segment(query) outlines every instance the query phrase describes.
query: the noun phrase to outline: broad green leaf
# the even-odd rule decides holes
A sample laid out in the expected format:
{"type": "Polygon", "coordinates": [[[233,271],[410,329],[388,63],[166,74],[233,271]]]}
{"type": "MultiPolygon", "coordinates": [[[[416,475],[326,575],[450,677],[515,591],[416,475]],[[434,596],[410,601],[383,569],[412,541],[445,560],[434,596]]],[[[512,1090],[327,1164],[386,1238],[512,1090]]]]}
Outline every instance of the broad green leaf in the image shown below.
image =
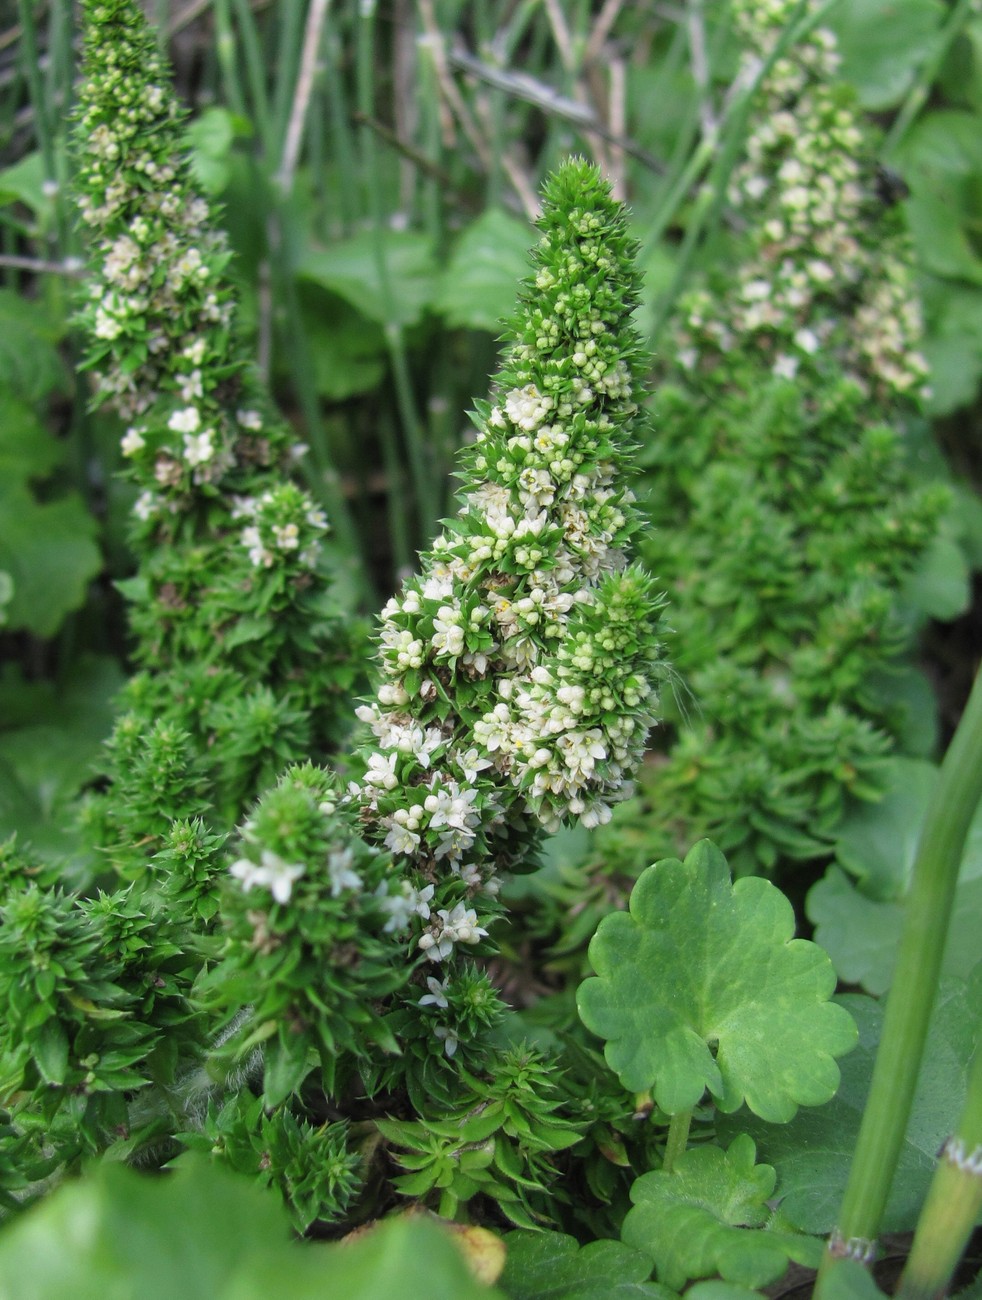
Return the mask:
{"type": "Polygon", "coordinates": [[[746,1288],[733,1283],[716,1280],[711,1280],[697,1283],[685,1291],[686,1300],[765,1300],[764,1293],[746,1288]]]}
{"type": "Polygon", "coordinates": [[[8,290],[0,289],[0,387],[9,389],[11,396],[27,403],[37,403],[52,392],[65,389],[66,372],[55,346],[60,329],[46,317],[43,305],[8,290]]]}
{"type": "Polygon", "coordinates": [[[971,595],[970,575],[965,554],[954,538],[941,530],[932,540],[923,553],[916,568],[905,581],[901,595],[902,602],[913,607],[931,618],[947,621],[963,613],[970,603],[971,595]]]}
{"type": "Polygon", "coordinates": [[[488,209],[462,232],[442,273],[432,306],[453,326],[484,330],[498,335],[503,321],[514,312],[515,285],[529,273],[529,249],[534,239],[534,232],[528,224],[498,209],[488,209]]]}
{"type": "Polygon", "coordinates": [[[602,920],[588,952],[597,976],[582,983],[577,1002],[586,1027],[607,1040],[604,1055],[629,1091],[651,1091],[658,1105],[669,1115],[694,1106],[708,1088],[722,1110],[734,1111],[744,1100],[753,1112],[776,1123],[790,1120],[799,1105],[819,1105],[833,1096],[840,1078],[835,1059],[852,1048],[857,1033],[846,1011],[828,1001],[835,988],[835,973],[827,956],[816,944],[795,938],[792,906],[776,887],[760,877],[747,877],[732,885],[725,857],[708,840],[695,845],[684,862],[669,858],[644,871],[632,893],[629,913],[616,913],[602,920]]]}
{"type": "Polygon", "coordinates": [[[125,681],[117,662],[109,657],[81,656],[73,665],[69,680],[56,690],[52,683],[27,683],[12,665],[0,680],[0,718],[10,725],[0,735],[0,839],[16,831],[42,854],[68,855],[77,847],[72,804],[84,784],[90,779],[114,718],[113,700],[125,681]]]}
{"type": "Polygon", "coordinates": [[[938,770],[935,764],[923,760],[895,757],[882,764],[881,778],[886,791],[881,800],[854,805],[841,824],[835,844],[836,857],[841,866],[862,882],[864,891],[868,896],[885,901],[898,899],[905,891],[912,867],[928,802],[937,785],[938,770]]]}
{"type": "Polygon", "coordinates": [[[945,414],[971,402],[974,398],[982,370],[982,292],[978,287],[924,276],[924,296],[927,330],[924,346],[925,354],[931,367],[931,394],[929,405],[932,414],[945,414]]]}
{"type": "Polygon", "coordinates": [[[125,1300],[175,1300],[264,1300],[279,1295],[295,1300],[377,1300],[383,1296],[424,1295],[430,1300],[501,1300],[501,1294],[473,1280],[458,1246],[434,1224],[404,1218],[385,1225],[352,1244],[323,1245],[293,1242],[280,1195],[192,1156],[183,1156],[172,1173],[149,1177],[108,1161],[86,1178],[66,1185],[7,1227],[0,1239],[0,1273],[4,1300],[125,1300]]]}
{"type": "MultiPolygon", "coordinates": [[[[879,902],[869,898],[834,864],[808,893],[805,910],[815,927],[815,940],[826,949],[843,983],[858,985],[876,996],[884,993],[890,986],[903,924],[903,904],[895,901],[879,902]]],[[[942,968],[945,974],[964,977],[979,957],[979,935],[982,931],[982,877],[964,874],[957,887],[942,968]]]]}
{"type": "Polygon", "coordinates": [[[465,1261],[465,1253],[438,1224],[423,1219],[400,1216],[384,1222],[357,1240],[331,1245],[294,1246],[289,1272],[283,1273],[283,1261],[267,1254],[246,1274],[242,1271],[220,1300],[268,1300],[272,1297],[287,1297],[291,1300],[383,1300],[420,1297],[429,1300],[506,1300],[503,1291],[476,1282],[465,1261]]]}
{"type": "Polygon", "coordinates": [[[855,86],[863,106],[869,109],[884,109],[897,104],[909,88],[918,69],[926,57],[944,11],[938,0],[843,0],[829,15],[828,25],[836,32],[842,57],[841,76],[855,86]]]}
{"type": "Polygon", "coordinates": [[[316,285],[303,285],[300,293],[305,333],[312,362],[314,380],[318,393],[332,401],[340,401],[378,387],[386,371],[386,346],[383,331],[376,321],[368,319],[337,294],[327,292],[316,285]]]}
{"type": "Polygon", "coordinates": [[[54,208],[53,197],[45,192],[44,184],[46,177],[44,162],[40,150],[25,155],[12,165],[0,171],[0,207],[19,202],[29,209],[43,227],[50,222],[54,208]]]}
{"type": "Polygon", "coordinates": [[[15,589],[8,610],[8,626],[13,629],[26,629],[42,637],[54,636],[68,613],[83,603],[89,582],[101,569],[101,554],[95,542],[96,525],[78,493],[69,493],[57,500],[39,504],[21,483],[0,484],[0,568],[10,573],[15,589]]]}
{"type": "MultiPolygon", "coordinates": [[[[815,939],[827,950],[841,979],[879,996],[889,987],[903,923],[903,906],[928,801],[937,784],[937,768],[923,761],[896,758],[883,767],[889,783],[883,801],[855,806],[845,818],[836,846],[837,861],[859,881],[855,884],[834,864],[812,888],[806,900],[806,912],[816,928],[815,939]]],[[[978,954],[977,929],[982,920],[982,805],[969,825],[943,965],[946,974],[965,977],[974,965],[978,954]]]]}
{"type": "Polygon", "coordinates": [[[27,400],[15,397],[9,389],[0,389],[0,482],[10,482],[14,479],[28,480],[45,476],[60,463],[64,454],[64,446],[51,436],[37,416],[35,406],[27,400]]]}
{"type": "Polygon", "coordinates": [[[718,1274],[723,1280],[751,1288],[769,1284],[784,1274],[789,1258],[814,1267],[823,1245],[814,1239],[769,1229],[770,1212],[767,1203],[775,1187],[775,1171],[768,1165],[755,1165],[755,1144],[747,1135],[737,1135],[726,1150],[714,1145],[693,1148],[683,1153],[672,1172],[656,1171],[641,1176],[631,1187],[633,1206],[625,1218],[622,1233],[625,1242],[652,1255],[658,1279],[677,1291],[689,1280],[718,1274]]]}
{"type": "Polygon", "coordinates": [[[814,1295],[814,1300],[878,1300],[886,1294],[879,1289],[869,1271],[855,1260],[839,1260],[817,1286],[814,1295]]]}
{"type": "Polygon", "coordinates": [[[220,106],[212,106],[207,108],[187,126],[185,133],[192,173],[206,194],[215,195],[222,193],[228,187],[232,170],[232,151],[236,138],[248,138],[253,130],[247,119],[220,106]]]}
{"type": "Polygon", "coordinates": [[[927,758],[936,752],[938,744],[938,703],[934,687],[928,675],[914,664],[899,664],[892,662],[870,675],[867,686],[877,702],[874,712],[883,712],[896,718],[894,729],[898,751],[909,756],[927,758]]]}
{"type": "Polygon", "coordinates": [[[922,115],[913,125],[902,140],[892,158],[907,179],[914,170],[926,176],[961,176],[982,172],[982,139],[979,132],[979,120],[975,114],[962,110],[936,109],[922,115]]]}
{"type": "Polygon", "coordinates": [[[664,1287],[651,1281],[652,1264],[649,1254],[629,1248],[619,1241],[599,1240],[580,1247],[573,1237],[553,1232],[512,1232],[505,1239],[507,1249],[506,1264],[499,1285],[512,1300],[609,1300],[667,1300],[673,1294],[664,1287]]]}
{"type": "MultiPolygon", "coordinates": [[[[859,994],[840,998],[859,1026],[860,1044],[842,1063],[842,1084],[834,1099],[821,1109],[801,1110],[788,1125],[774,1126],[747,1116],[719,1117],[718,1134],[723,1142],[745,1130],[755,1139],[760,1157],[777,1170],[781,1219],[803,1232],[827,1234],[835,1224],[856,1144],[883,1020],[883,1005],[859,994]]],[[[979,985],[968,986],[962,981],[945,981],[930,1028],[923,1068],[884,1221],[885,1231],[908,1231],[916,1222],[935,1165],[937,1148],[955,1124],[963,1101],[973,1045],[973,992],[979,985]]]]}
{"type": "Polygon", "coordinates": [[[309,248],[300,259],[297,276],[320,285],[341,297],[367,317],[382,324],[409,325],[417,323],[432,297],[436,280],[436,267],[428,238],[419,232],[382,230],[366,230],[323,249],[309,248]]]}
{"type": "Polygon", "coordinates": [[[904,204],[907,221],[917,252],[919,264],[930,273],[944,278],[961,279],[975,285],[982,284],[982,261],[975,252],[963,227],[961,216],[956,206],[946,197],[922,187],[914,190],[904,204]]]}
{"type": "MultiPolygon", "coordinates": [[[[923,351],[930,368],[930,397],[927,404],[930,414],[937,416],[945,415],[971,403],[975,398],[982,372],[982,354],[976,341],[967,336],[938,333],[930,335],[924,340],[923,351]]],[[[982,293],[978,309],[982,312],[982,293]]]]}

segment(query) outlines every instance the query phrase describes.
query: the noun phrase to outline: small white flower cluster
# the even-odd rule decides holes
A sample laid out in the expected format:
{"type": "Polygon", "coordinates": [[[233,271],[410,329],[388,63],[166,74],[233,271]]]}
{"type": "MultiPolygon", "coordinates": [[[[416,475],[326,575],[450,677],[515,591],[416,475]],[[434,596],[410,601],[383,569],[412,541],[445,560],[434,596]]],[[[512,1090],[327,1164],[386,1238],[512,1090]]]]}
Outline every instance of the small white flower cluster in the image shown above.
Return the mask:
{"type": "MultiPolygon", "coordinates": [[[[771,356],[774,375],[790,381],[831,351],[863,387],[891,395],[923,390],[928,368],[918,349],[922,328],[903,236],[883,233],[882,204],[876,195],[872,153],[857,113],[833,82],[839,64],[836,37],[819,25],[794,47],[793,55],[775,61],[761,89],[761,106],[748,137],[745,161],[734,172],[729,194],[732,205],[746,210],[753,249],[742,261],[726,301],[700,290],[685,298],[679,362],[690,371],[704,354],[728,352],[748,337],[771,356]]],[[[748,64],[766,59],[798,8],[793,0],[735,0],[734,13],[748,64]]]]}
{"type": "Polygon", "coordinates": [[[307,494],[287,481],[255,498],[241,497],[236,499],[232,509],[233,518],[244,518],[250,521],[241,531],[240,544],[245,547],[251,564],[257,569],[269,569],[294,560],[307,569],[316,564],[328,523],[322,510],[314,506],[307,494]]]}
{"type": "Polygon", "coordinates": [[[293,886],[305,873],[304,865],[287,863],[278,855],[267,849],[262,849],[260,865],[247,858],[242,858],[233,863],[229,869],[232,876],[240,881],[243,891],[247,893],[256,887],[268,890],[276,902],[284,905],[290,900],[293,886]]]}
{"type": "Polygon", "coordinates": [[[430,961],[438,962],[448,959],[457,944],[475,945],[489,932],[479,925],[476,912],[459,902],[452,910],[440,909],[418,940],[418,947],[430,961]]]}
{"type": "Polygon", "coordinates": [[[234,291],[224,271],[230,258],[226,237],[195,190],[184,152],[177,103],[168,89],[164,64],[138,13],[118,4],[92,16],[86,53],[87,75],[81,87],[79,211],[94,240],[87,316],[100,395],[109,400],[128,425],[121,447],[142,490],[134,514],[147,523],[178,509],[177,500],[197,487],[221,484],[230,473],[273,463],[272,446],[283,441],[284,430],[266,430],[255,410],[230,415],[226,393],[241,387],[245,373],[233,340],[234,291]]]}

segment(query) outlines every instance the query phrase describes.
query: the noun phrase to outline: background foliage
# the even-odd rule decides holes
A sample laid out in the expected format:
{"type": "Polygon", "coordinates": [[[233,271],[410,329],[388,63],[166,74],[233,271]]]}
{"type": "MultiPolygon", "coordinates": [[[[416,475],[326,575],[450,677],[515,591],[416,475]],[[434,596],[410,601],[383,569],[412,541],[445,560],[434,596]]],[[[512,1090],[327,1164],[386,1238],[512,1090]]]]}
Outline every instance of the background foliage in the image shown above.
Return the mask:
{"type": "MultiPolygon", "coordinates": [[[[597,159],[629,202],[646,282],[635,320],[655,357],[655,438],[642,449],[656,573],[696,587],[695,608],[721,607],[736,659],[729,677],[719,669],[721,634],[678,607],[679,669],[676,716],[659,736],[640,795],[599,838],[564,830],[546,847],[544,869],[505,890],[514,917],[490,972],[538,1049],[570,1052],[580,1094],[557,1115],[545,1070],[516,1056],[513,1094],[490,1099],[478,1077],[452,1123],[487,1115],[474,1146],[496,1134],[498,1159],[457,1168],[460,1137],[394,1121],[383,1132],[404,1190],[449,1212],[479,1194],[531,1227],[555,1186],[536,1155],[589,1132],[594,1156],[570,1176],[564,1194],[594,1206],[584,1220],[558,1197],[556,1226],[615,1240],[583,1246],[559,1231],[510,1237],[501,1295],[669,1295],[632,1248],[651,1239],[647,1218],[691,1226],[686,1205],[667,1205],[625,1098],[602,1083],[597,1040],[576,1027],[574,1001],[592,934],[653,861],[713,832],[737,875],[767,873],[789,891],[800,929],[826,948],[861,1036],[834,1101],[777,1127],[746,1116],[696,1116],[724,1145],[688,1153],[694,1199],[709,1202],[706,1261],[676,1261],[666,1240],[658,1279],[674,1288],[717,1268],[740,1296],[809,1254],[795,1234],[829,1231],[863,1102],[921,817],[977,658],[982,354],[982,18],[964,0],[851,0],[820,7],[843,56],[833,84],[863,126],[870,227],[908,238],[924,320],[930,391],[918,410],[877,407],[903,449],[871,434],[870,402],[821,378],[826,412],[806,411],[819,459],[846,427],[868,446],[867,478],[852,476],[860,515],[871,479],[903,503],[910,556],[884,560],[886,651],[869,654],[862,621],[828,628],[835,645],[854,637],[858,657],[804,665],[820,685],[816,731],[790,744],[783,715],[751,736],[752,764],[728,750],[684,817],[680,810],[699,731],[716,741],[750,700],[781,663],[780,637],[800,645],[801,574],[779,566],[800,523],[751,500],[717,464],[715,490],[698,503],[666,485],[718,460],[717,437],[742,473],[762,435],[769,455],[804,416],[787,390],[762,414],[752,373],[725,375],[696,412],[678,396],[679,306],[703,284],[722,291],[749,257],[744,219],[727,190],[754,130],[755,88],[736,81],[739,6],[586,4],[338,3],[316,27],[317,4],[151,4],[191,115],[185,134],[197,185],[221,206],[240,290],[245,347],[309,451],[300,466],[305,487],[332,520],[331,587],[354,639],[452,509],[451,458],[471,432],[463,412],[493,366],[501,319],[511,312],[542,178],[569,151],[597,159]],[[742,650],[764,645],[748,579],[791,595],[759,665],[742,650]],[[762,1255],[726,1254],[736,1228],[762,1225],[775,1171],[784,1198],[762,1255]],[[838,691],[861,721],[828,720],[838,691]],[[750,1198],[734,1217],[728,1179],[750,1198]],[[638,1177],[628,1202],[622,1170],[638,1177]]],[[[119,691],[136,658],[120,592],[136,595],[126,525],[135,490],[120,474],[119,419],[93,407],[74,326],[81,247],[70,197],[77,30],[71,4],[22,2],[0,38],[0,521],[0,834],[18,836],[3,865],[22,894],[0,936],[11,1017],[31,1046],[30,1084],[72,1084],[53,985],[35,1006],[17,998],[19,952],[60,943],[79,917],[68,905],[37,906],[46,866],[70,857],[65,880],[91,889],[105,865],[79,846],[73,808],[85,792],[91,844],[107,772],[102,746],[124,706],[159,715],[161,700],[119,691]]],[[[0,1256],[20,1295],[56,1296],[64,1281],[36,1273],[37,1241],[56,1230],[84,1253],[62,1261],[85,1272],[93,1296],[145,1259],[146,1223],[192,1232],[186,1197],[229,1208],[199,1218],[180,1273],[201,1278],[203,1295],[247,1295],[246,1268],[320,1295],[323,1265],[290,1251],[276,1198],[193,1167],[141,1192],[112,1166],[3,1233],[0,1256]],[[222,1225],[235,1216],[252,1225],[255,1259],[244,1254],[222,1225]]],[[[891,1227],[911,1227],[938,1141],[949,1128],[973,1045],[965,1026],[982,898],[982,829],[967,847],[934,1037],[890,1213],[891,1227]]],[[[210,873],[223,848],[198,819],[209,801],[228,811],[271,782],[299,743],[256,699],[249,717],[230,680],[224,733],[243,737],[239,767],[193,774],[184,819],[152,845],[188,906],[206,919],[218,904],[210,873]]],[[[273,1149],[299,1227],[344,1185],[346,1146],[324,1130],[331,1188],[309,1185],[296,1154],[307,1135],[211,1104],[188,1145],[223,1149],[231,1166],[257,1175],[273,1149]]],[[[383,1249],[329,1247],[331,1286],[350,1296],[396,1285],[450,1295],[487,1294],[424,1224],[393,1227],[383,1249]]],[[[144,910],[102,903],[93,890],[85,905],[92,945],[71,983],[100,997],[143,946],[144,910]]],[[[140,997],[146,1035],[182,1023],[188,972],[156,936],[159,963],[106,1005],[120,1014],[140,997]]],[[[158,732],[154,757],[122,726],[108,772],[131,779],[134,806],[147,802],[146,773],[178,741],[158,732]]],[[[154,1045],[122,1028],[100,1078],[108,1096],[154,1045]]],[[[841,572],[868,555],[871,534],[843,530],[834,495],[825,538],[842,541],[841,572]]],[[[338,693],[363,689],[345,650],[329,668],[338,693]]],[[[819,619],[841,590],[818,589],[810,618],[819,619]]],[[[247,660],[269,628],[244,632],[239,649],[247,660]]],[[[0,1189],[15,1201],[24,1191],[0,1164],[0,1189]]],[[[348,743],[332,723],[320,751],[348,743]]]]}

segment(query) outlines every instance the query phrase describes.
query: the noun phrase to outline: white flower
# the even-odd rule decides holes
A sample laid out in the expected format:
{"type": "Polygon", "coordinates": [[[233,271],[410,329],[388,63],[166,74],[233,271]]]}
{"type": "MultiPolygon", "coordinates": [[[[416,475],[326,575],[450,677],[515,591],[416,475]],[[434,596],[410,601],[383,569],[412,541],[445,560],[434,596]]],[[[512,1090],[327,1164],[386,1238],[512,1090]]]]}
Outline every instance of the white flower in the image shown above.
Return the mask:
{"type": "Polygon", "coordinates": [[[213,442],[213,431],[209,429],[199,434],[185,434],[184,439],[184,454],[187,461],[192,467],[206,463],[212,459],[215,453],[213,442]]]}
{"type": "Polygon", "coordinates": [[[801,350],[809,354],[814,354],[820,346],[820,340],[815,332],[807,328],[803,328],[798,330],[794,336],[794,342],[801,350]]]}
{"type": "Polygon", "coordinates": [[[126,432],[121,441],[121,448],[123,455],[128,457],[134,455],[145,446],[145,440],[138,429],[130,427],[126,432]]]}
{"type": "Polygon", "coordinates": [[[201,428],[201,414],[195,406],[188,406],[173,413],[168,421],[168,428],[175,432],[186,434],[194,434],[201,428]]]}
{"type": "Polygon", "coordinates": [[[350,847],[345,849],[332,851],[329,855],[327,865],[331,883],[331,896],[337,898],[345,888],[356,890],[361,888],[362,882],[360,877],[352,868],[353,852],[350,847]]]}
{"type": "Polygon", "coordinates": [[[255,886],[268,889],[276,902],[283,904],[289,901],[294,883],[306,872],[303,864],[289,864],[270,850],[264,849],[261,856],[261,864],[257,865],[249,859],[244,858],[237,861],[230,867],[230,873],[242,883],[243,892],[248,892],[255,886]]]}
{"type": "Polygon", "coordinates": [[[248,548],[251,562],[257,567],[271,567],[274,560],[273,554],[263,546],[260,530],[257,526],[251,525],[243,530],[241,537],[241,543],[248,548]]]}
{"type": "Polygon", "coordinates": [[[506,396],[504,404],[506,414],[513,424],[526,431],[533,431],[542,423],[553,404],[552,398],[539,393],[535,385],[529,384],[523,388],[510,391],[506,396]]]}
{"type": "Polygon", "coordinates": [[[390,829],[384,840],[384,844],[392,853],[413,854],[421,841],[421,835],[402,824],[394,823],[390,829]]]}
{"type": "Polygon", "coordinates": [[[782,353],[776,359],[772,368],[772,373],[777,377],[789,380],[793,380],[797,373],[799,366],[799,359],[793,356],[782,353]]]}
{"type": "Polygon", "coordinates": [[[459,1044],[459,1040],[455,1030],[449,1027],[437,1026],[434,1030],[435,1037],[444,1041],[444,1051],[448,1057],[452,1057],[455,1053],[459,1044]]]}
{"type": "Polygon", "coordinates": [[[478,772],[493,766],[492,760],[482,756],[476,748],[472,747],[463,753],[454,755],[455,760],[467,783],[473,785],[476,781],[478,772]]]}
{"type": "Polygon", "coordinates": [[[299,544],[299,530],[297,524],[289,523],[285,525],[273,525],[272,529],[278,549],[283,550],[292,550],[297,548],[299,544]]]}
{"type": "Polygon", "coordinates": [[[452,658],[460,655],[464,647],[464,632],[458,623],[460,612],[447,606],[442,606],[434,620],[434,634],[430,640],[436,652],[452,658]]]}
{"type": "Polygon", "coordinates": [[[138,498],[133,507],[133,511],[137,518],[144,522],[150,519],[156,511],[157,503],[157,497],[152,491],[144,491],[138,498]]]}
{"type": "Polygon", "coordinates": [[[417,915],[427,921],[430,916],[429,904],[433,896],[434,888],[432,884],[419,891],[407,881],[403,879],[400,883],[400,893],[390,896],[388,892],[388,881],[382,881],[376,892],[376,896],[382,909],[390,915],[383,929],[384,933],[405,929],[413,916],[417,915]]]}
{"type": "Polygon", "coordinates": [[[447,1009],[448,1001],[446,997],[447,981],[440,982],[434,977],[427,977],[426,981],[429,993],[420,998],[417,1005],[421,1006],[428,1005],[434,1005],[442,1009],[447,1009]]]}
{"type": "Polygon", "coordinates": [[[364,783],[369,786],[379,787],[390,790],[395,788],[399,784],[395,769],[399,753],[393,752],[387,755],[375,752],[369,758],[368,770],[364,777],[364,783]]]}

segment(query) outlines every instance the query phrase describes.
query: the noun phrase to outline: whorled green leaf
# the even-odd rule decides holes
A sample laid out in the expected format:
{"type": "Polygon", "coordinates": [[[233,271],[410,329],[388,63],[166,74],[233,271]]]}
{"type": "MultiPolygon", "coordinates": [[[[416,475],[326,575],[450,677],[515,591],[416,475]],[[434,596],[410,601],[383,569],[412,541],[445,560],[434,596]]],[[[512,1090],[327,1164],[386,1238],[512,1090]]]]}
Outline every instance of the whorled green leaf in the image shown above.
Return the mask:
{"type": "Polygon", "coordinates": [[[507,1251],[505,1268],[499,1284],[511,1300],[667,1300],[673,1293],[650,1279],[652,1269],[651,1256],[614,1240],[598,1240],[581,1247],[573,1237],[558,1233],[517,1231],[505,1237],[507,1251]]]}
{"type": "Polygon", "coordinates": [[[488,209],[463,231],[441,276],[433,304],[450,325],[484,330],[497,334],[503,322],[514,310],[515,285],[528,274],[528,252],[530,237],[528,224],[498,209],[488,209]]]}
{"type": "Polygon", "coordinates": [[[725,858],[710,841],[701,841],[682,862],[668,858],[645,871],[633,890],[629,911],[604,918],[590,946],[590,960],[597,974],[579,987],[578,1006],[585,1025],[606,1040],[605,1056],[628,1090],[649,1092],[668,1115],[693,1107],[707,1088],[723,1111],[733,1111],[745,1100],[752,1112],[775,1123],[790,1120],[799,1105],[820,1105],[834,1094],[840,1078],[835,1059],[855,1045],[856,1029],[846,1010],[828,1001],[835,989],[835,974],[827,955],[815,944],[795,938],[792,906],[775,886],[755,876],[732,883],[725,858]]]}
{"type": "Polygon", "coordinates": [[[622,1235],[626,1243],[653,1256],[657,1278],[678,1291],[687,1280],[718,1275],[725,1281],[752,1288],[769,1284],[782,1275],[789,1259],[815,1267],[823,1247],[817,1240],[767,1228],[771,1215],[767,1203],[774,1191],[776,1177],[773,1167],[755,1164],[755,1144],[749,1136],[739,1134],[726,1150],[715,1145],[692,1148],[681,1156],[672,1172],[654,1171],[637,1178],[630,1192],[634,1205],[625,1218],[622,1235]]]}

